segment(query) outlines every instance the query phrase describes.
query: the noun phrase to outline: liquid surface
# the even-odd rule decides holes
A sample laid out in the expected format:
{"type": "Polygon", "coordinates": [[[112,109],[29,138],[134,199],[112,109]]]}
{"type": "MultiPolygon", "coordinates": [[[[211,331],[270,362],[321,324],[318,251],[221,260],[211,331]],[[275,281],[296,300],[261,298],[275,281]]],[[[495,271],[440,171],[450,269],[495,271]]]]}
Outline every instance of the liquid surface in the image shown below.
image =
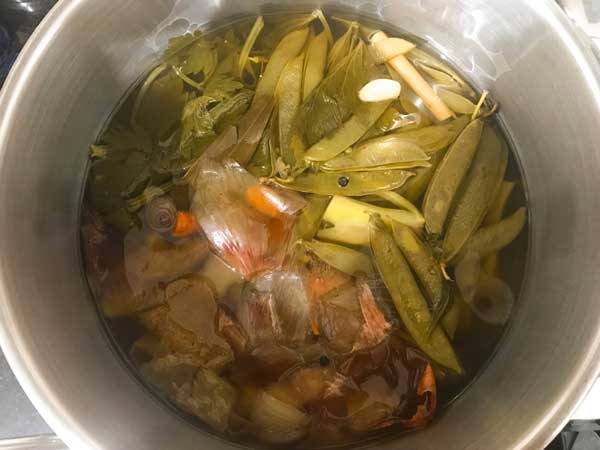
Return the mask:
{"type": "Polygon", "coordinates": [[[162,62],[130,93],[90,152],[91,166],[83,208],[81,238],[90,287],[113,340],[139,376],[172,406],[199,425],[241,443],[287,444],[302,448],[354,443],[392,432],[408,432],[426,427],[478,374],[492,354],[511,315],[522,276],[527,245],[525,202],[518,167],[494,116],[498,108],[487,95],[476,91],[440,58],[406,40],[389,36],[366,24],[314,13],[245,19],[207,34],[186,35],[171,40],[162,62]]]}

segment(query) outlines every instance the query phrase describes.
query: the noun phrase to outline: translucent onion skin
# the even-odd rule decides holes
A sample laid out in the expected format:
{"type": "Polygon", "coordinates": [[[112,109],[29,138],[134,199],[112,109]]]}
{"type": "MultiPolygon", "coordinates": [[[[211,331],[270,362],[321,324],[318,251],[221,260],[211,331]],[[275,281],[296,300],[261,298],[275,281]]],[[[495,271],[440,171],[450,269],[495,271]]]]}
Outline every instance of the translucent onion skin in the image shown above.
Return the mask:
{"type": "Polygon", "coordinates": [[[168,196],[155,197],[146,207],[145,212],[145,217],[146,225],[155,232],[162,234],[170,233],[173,229],[176,222],[177,208],[172,198],[168,196]]]}

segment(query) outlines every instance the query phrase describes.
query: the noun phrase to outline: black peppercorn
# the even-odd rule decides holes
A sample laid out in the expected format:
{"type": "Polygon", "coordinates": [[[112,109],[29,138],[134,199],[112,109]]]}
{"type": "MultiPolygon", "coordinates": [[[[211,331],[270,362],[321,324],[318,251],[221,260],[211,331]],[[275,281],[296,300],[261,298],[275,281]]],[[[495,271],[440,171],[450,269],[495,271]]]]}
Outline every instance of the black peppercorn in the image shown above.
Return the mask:
{"type": "Polygon", "coordinates": [[[346,176],[341,176],[338,180],[338,185],[341,187],[346,187],[349,185],[350,179],[346,176]]]}
{"type": "Polygon", "coordinates": [[[319,360],[319,364],[323,367],[324,367],[328,366],[330,362],[329,358],[326,355],[322,355],[319,360]]]}

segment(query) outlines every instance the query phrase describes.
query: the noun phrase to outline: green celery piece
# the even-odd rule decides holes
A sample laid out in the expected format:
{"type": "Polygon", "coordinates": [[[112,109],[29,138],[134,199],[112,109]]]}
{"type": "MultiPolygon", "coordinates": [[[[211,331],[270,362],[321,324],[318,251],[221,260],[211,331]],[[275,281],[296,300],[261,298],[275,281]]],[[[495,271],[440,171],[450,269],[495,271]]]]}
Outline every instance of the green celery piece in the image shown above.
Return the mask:
{"type": "Polygon", "coordinates": [[[359,106],[355,113],[345,122],[338,128],[315,144],[306,151],[305,158],[307,161],[316,162],[328,161],[343,152],[357,142],[373,125],[388,107],[391,101],[385,101],[376,103],[365,103],[359,106]]]}
{"type": "Polygon", "coordinates": [[[464,372],[456,354],[448,338],[440,326],[436,326],[430,334],[429,329],[433,319],[425,300],[406,260],[402,254],[388,228],[378,216],[372,216],[370,224],[370,242],[375,264],[391,296],[397,311],[402,321],[421,350],[439,364],[450,369],[459,374],[464,372]]]}
{"type": "Polygon", "coordinates": [[[184,82],[171,71],[170,74],[162,77],[154,81],[149,87],[141,101],[137,117],[137,124],[149,132],[155,140],[162,140],[169,136],[166,135],[173,130],[180,120],[186,98],[184,91],[184,82]]]}
{"type": "Polygon", "coordinates": [[[260,33],[264,27],[264,20],[262,16],[258,16],[250,32],[242,49],[240,56],[236,74],[238,78],[242,78],[243,73],[248,61],[249,56],[260,33]]]}

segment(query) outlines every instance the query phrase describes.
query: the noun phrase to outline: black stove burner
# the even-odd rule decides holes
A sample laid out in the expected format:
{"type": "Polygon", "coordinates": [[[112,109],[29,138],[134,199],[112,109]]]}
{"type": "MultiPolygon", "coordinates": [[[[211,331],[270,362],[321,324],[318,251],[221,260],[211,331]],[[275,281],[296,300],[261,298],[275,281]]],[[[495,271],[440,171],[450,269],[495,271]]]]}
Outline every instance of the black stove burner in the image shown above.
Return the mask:
{"type": "MultiPolygon", "coordinates": [[[[18,53],[37,25],[58,0],[0,0],[0,88],[18,53]]],[[[596,421],[572,421],[546,450],[600,450],[600,420],[596,421]]]]}
{"type": "Polygon", "coordinates": [[[600,420],[596,421],[572,421],[555,440],[546,450],[596,450],[600,449],[600,420]]]}

